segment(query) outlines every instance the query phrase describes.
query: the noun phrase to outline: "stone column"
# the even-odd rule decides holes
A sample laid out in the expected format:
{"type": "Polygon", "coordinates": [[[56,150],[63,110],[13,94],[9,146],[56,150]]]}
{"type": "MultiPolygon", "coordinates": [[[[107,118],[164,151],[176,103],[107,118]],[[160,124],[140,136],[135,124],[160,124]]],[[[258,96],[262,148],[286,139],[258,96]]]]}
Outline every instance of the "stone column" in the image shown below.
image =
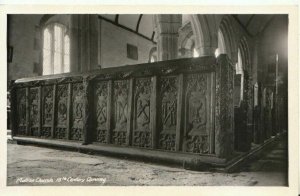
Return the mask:
{"type": "Polygon", "coordinates": [[[81,33],[80,34],[80,47],[81,55],[80,63],[81,71],[88,71],[94,69],[99,66],[98,65],[98,19],[97,15],[80,15],[80,19],[79,21],[81,33]]]}
{"type": "Polygon", "coordinates": [[[155,20],[157,40],[157,49],[158,61],[162,61],[167,60],[176,59],[178,55],[178,31],[182,24],[182,16],[180,15],[169,15],[163,14],[165,15],[157,15],[155,16],[155,20]]]}
{"type": "Polygon", "coordinates": [[[97,15],[71,15],[70,40],[71,40],[70,44],[71,52],[71,72],[81,71],[82,72],[87,71],[98,68],[98,19],[97,15]]]}
{"type": "Polygon", "coordinates": [[[79,62],[80,58],[79,43],[79,19],[79,15],[73,14],[72,14],[70,18],[70,57],[70,72],[75,72],[80,71],[79,62]]]}

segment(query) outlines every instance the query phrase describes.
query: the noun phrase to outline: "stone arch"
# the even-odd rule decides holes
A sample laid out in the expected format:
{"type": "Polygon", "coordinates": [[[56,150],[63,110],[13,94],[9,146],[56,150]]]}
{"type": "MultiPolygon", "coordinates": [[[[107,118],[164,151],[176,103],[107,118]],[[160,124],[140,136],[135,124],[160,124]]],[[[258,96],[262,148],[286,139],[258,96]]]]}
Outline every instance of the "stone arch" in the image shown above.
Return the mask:
{"type": "Polygon", "coordinates": [[[248,74],[252,75],[252,70],[250,58],[250,54],[249,45],[248,45],[246,37],[243,36],[240,40],[238,46],[238,47],[240,50],[242,58],[243,64],[243,69],[248,72],[248,74]]]}
{"type": "Polygon", "coordinates": [[[247,119],[247,128],[249,132],[251,132],[253,128],[253,101],[254,103],[253,96],[252,76],[252,70],[250,56],[250,52],[248,44],[246,37],[242,37],[239,42],[239,43],[238,47],[240,51],[243,64],[244,76],[244,101],[246,105],[247,119]]]}
{"type": "Polygon", "coordinates": [[[190,15],[191,24],[195,37],[195,45],[196,49],[200,56],[214,56],[215,51],[218,47],[218,29],[220,21],[221,15],[217,16],[213,15],[190,15]]]}
{"type": "Polygon", "coordinates": [[[237,35],[236,34],[235,28],[233,24],[231,16],[224,16],[220,24],[219,29],[222,34],[224,38],[226,53],[228,56],[233,62],[233,63],[237,63],[238,58],[237,53],[238,55],[238,48],[236,40],[237,35]]]}
{"type": "Polygon", "coordinates": [[[182,58],[189,57],[193,57],[193,50],[195,47],[195,39],[192,27],[191,26],[191,22],[189,22],[179,29],[178,46],[179,53],[178,56],[182,58]]]}

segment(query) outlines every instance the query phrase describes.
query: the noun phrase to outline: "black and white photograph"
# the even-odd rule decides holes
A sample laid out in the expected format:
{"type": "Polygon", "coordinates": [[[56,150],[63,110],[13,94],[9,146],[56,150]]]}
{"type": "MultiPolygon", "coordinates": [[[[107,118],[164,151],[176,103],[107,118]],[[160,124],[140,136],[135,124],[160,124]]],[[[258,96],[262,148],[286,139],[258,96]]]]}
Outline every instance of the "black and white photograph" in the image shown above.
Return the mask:
{"type": "Polygon", "coordinates": [[[159,11],[152,13],[136,11],[128,13],[119,8],[119,12],[51,13],[31,13],[6,13],[6,63],[7,67],[6,104],[7,123],[6,156],[6,187],[83,187],[87,186],[98,187],[149,187],[153,186],[166,187],[291,187],[290,176],[299,171],[291,171],[290,133],[299,131],[289,125],[291,107],[288,99],[297,91],[290,91],[289,69],[295,65],[294,71],[298,72],[298,64],[292,65],[290,59],[291,16],[289,12],[254,12],[240,13],[172,12],[159,11]]]}

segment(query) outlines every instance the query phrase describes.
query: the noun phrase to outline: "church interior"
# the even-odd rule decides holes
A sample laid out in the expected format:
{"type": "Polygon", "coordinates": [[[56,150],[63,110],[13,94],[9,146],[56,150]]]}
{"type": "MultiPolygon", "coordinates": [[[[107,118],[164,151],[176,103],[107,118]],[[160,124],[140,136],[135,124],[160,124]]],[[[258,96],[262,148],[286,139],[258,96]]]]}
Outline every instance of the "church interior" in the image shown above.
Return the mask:
{"type": "Polygon", "coordinates": [[[286,135],[288,131],[288,14],[125,14],[9,14],[7,20],[7,84],[10,116],[9,125],[13,137],[20,143],[30,143],[60,145],[117,154],[182,163],[188,167],[197,167],[203,164],[208,164],[212,167],[225,167],[275,138],[286,135]]]}

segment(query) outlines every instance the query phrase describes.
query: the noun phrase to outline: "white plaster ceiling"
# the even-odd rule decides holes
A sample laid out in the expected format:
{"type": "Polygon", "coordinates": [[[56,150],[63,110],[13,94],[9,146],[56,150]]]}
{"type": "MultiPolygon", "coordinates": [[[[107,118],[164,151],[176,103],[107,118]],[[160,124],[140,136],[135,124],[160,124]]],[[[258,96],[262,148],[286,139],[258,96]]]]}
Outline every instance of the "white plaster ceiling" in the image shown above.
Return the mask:
{"type": "Polygon", "coordinates": [[[101,16],[119,26],[124,27],[133,31],[151,40],[155,41],[154,38],[155,38],[154,33],[154,28],[153,15],[141,14],[102,14],[99,16],[101,16]]]}
{"type": "MultiPolygon", "coordinates": [[[[153,15],[145,14],[101,14],[100,16],[110,21],[115,24],[128,29],[132,31],[145,37],[146,38],[155,42],[155,35],[153,15]]],[[[264,30],[273,17],[275,15],[259,14],[239,14],[237,15],[233,15],[240,25],[246,30],[249,35],[254,36],[258,34],[264,30]]],[[[182,15],[182,24],[184,25],[190,21],[189,15],[182,15]]]]}

